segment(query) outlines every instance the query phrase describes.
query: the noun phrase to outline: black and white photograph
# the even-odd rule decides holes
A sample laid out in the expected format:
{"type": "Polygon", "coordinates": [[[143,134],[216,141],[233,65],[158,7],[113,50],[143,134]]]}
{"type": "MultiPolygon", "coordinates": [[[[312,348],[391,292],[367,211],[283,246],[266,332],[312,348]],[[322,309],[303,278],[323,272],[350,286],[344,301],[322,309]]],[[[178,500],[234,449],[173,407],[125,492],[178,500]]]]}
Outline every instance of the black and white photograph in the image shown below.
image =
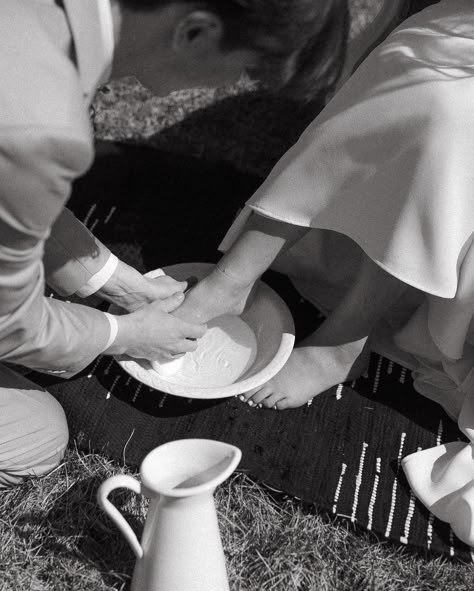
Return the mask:
{"type": "Polygon", "coordinates": [[[0,0],[0,591],[474,591],[474,0],[0,0]]]}

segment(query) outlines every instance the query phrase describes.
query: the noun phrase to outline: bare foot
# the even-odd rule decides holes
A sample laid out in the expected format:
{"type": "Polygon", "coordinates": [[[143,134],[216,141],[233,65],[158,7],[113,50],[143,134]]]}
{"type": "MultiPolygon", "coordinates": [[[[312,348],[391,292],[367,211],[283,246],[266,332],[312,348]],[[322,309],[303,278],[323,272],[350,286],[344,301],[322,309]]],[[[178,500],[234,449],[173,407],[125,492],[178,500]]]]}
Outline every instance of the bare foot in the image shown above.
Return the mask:
{"type": "Polygon", "coordinates": [[[213,271],[186,294],[185,301],[173,314],[188,322],[205,323],[219,316],[226,314],[239,315],[243,312],[252,289],[253,285],[243,285],[216,267],[213,271]]]}
{"type": "Polygon", "coordinates": [[[288,361],[279,373],[260,388],[243,394],[238,398],[252,406],[271,408],[282,410],[302,406],[314,397],[335,385],[360,376],[365,370],[368,364],[369,350],[364,346],[364,342],[360,341],[339,347],[323,347],[311,345],[303,345],[294,349],[288,361]]]}

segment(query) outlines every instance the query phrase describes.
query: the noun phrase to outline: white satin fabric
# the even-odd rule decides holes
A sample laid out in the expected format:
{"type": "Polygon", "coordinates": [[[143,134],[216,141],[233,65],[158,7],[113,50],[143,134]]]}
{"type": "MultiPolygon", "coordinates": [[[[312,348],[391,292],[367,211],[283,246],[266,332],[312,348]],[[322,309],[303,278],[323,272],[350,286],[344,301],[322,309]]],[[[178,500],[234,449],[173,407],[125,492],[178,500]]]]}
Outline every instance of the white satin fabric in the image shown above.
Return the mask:
{"type": "MultiPolygon", "coordinates": [[[[471,0],[444,0],[405,21],[368,57],[276,167],[248,203],[224,239],[220,249],[225,250],[233,243],[251,212],[313,230],[278,262],[277,268],[288,273],[301,293],[326,311],[332,309],[357,272],[362,251],[393,276],[418,290],[399,303],[398,309],[377,330],[377,350],[412,369],[417,391],[439,402],[453,418],[462,417],[463,432],[474,442],[474,23],[474,6],[471,0]]],[[[456,443],[413,454],[404,461],[405,472],[416,494],[436,516],[450,523],[459,537],[474,547],[474,465],[472,444],[456,443]]]]}

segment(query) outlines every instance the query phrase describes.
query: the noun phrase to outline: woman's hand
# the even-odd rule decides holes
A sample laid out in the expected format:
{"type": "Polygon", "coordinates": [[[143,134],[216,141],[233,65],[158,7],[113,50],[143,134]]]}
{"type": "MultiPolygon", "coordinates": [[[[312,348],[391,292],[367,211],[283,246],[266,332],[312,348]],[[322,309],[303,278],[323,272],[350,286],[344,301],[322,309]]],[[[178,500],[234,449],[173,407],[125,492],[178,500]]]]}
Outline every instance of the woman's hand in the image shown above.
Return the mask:
{"type": "Polygon", "coordinates": [[[150,278],[146,277],[132,267],[119,260],[117,268],[112,276],[97,293],[97,295],[110,302],[129,312],[133,312],[144,305],[157,301],[164,305],[164,309],[170,312],[174,310],[170,310],[168,303],[177,303],[176,308],[182,303],[183,299],[178,300],[172,296],[183,293],[187,286],[186,282],[179,282],[170,277],[165,275],[154,278],[150,278]]]}

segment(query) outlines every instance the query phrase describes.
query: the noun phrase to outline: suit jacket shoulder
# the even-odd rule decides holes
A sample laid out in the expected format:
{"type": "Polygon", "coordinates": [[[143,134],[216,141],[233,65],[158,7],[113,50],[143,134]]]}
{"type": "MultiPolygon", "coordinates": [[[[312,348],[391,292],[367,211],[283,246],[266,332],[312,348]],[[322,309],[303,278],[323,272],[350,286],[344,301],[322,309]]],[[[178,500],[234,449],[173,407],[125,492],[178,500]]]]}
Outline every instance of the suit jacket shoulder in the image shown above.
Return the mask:
{"type": "MultiPolygon", "coordinates": [[[[22,0],[3,0],[0,4],[0,78],[2,82],[0,96],[0,128],[20,126],[67,129],[69,134],[73,135],[91,147],[92,136],[89,121],[83,99],[83,92],[77,70],[67,53],[68,49],[62,46],[64,42],[54,40],[52,34],[48,32],[34,7],[35,2],[26,2],[22,0]]],[[[62,39],[61,29],[67,25],[67,21],[62,22],[58,20],[58,38],[62,39]]]]}

